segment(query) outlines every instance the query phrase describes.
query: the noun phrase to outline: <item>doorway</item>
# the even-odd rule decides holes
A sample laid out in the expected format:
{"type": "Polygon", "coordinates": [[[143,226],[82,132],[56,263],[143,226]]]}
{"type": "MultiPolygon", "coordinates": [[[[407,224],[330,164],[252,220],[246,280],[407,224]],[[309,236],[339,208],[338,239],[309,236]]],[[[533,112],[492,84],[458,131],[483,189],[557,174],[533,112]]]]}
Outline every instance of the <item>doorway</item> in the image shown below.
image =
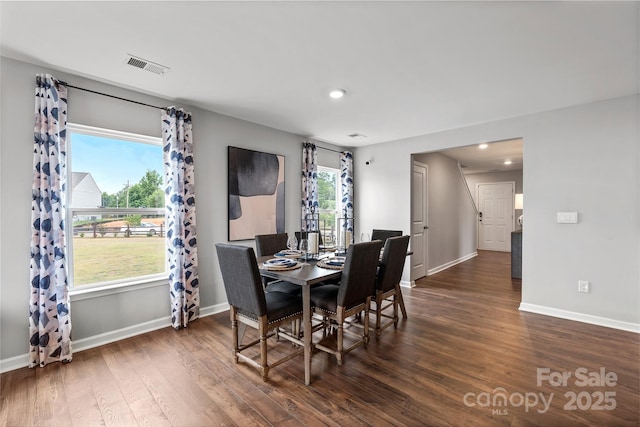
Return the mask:
{"type": "Polygon", "coordinates": [[[428,256],[428,165],[413,160],[412,165],[411,207],[411,251],[413,252],[411,256],[411,263],[410,280],[414,281],[427,275],[428,256]]]}

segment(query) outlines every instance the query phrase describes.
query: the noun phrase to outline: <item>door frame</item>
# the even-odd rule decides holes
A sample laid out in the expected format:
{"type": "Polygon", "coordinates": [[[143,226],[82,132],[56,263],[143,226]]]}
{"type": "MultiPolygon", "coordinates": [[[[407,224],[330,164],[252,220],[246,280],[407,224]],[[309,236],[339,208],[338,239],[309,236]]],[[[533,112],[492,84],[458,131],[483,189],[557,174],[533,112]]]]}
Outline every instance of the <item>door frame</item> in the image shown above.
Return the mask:
{"type": "MultiPolygon", "coordinates": [[[[427,164],[412,159],[411,166],[411,175],[413,175],[415,165],[425,169],[424,186],[423,184],[424,191],[422,195],[424,214],[424,218],[425,228],[423,232],[423,245],[422,249],[423,257],[422,261],[425,271],[425,275],[420,277],[426,277],[428,274],[428,249],[429,245],[428,218],[428,208],[429,204],[428,195],[429,194],[428,187],[428,176],[429,168],[427,164]]],[[[413,178],[411,181],[411,204],[410,227],[410,235],[413,235],[413,205],[415,201],[414,197],[413,178]]],[[[415,254],[411,255],[410,270],[410,281],[415,284],[415,280],[420,279],[417,277],[413,277],[413,262],[415,254]]]]}

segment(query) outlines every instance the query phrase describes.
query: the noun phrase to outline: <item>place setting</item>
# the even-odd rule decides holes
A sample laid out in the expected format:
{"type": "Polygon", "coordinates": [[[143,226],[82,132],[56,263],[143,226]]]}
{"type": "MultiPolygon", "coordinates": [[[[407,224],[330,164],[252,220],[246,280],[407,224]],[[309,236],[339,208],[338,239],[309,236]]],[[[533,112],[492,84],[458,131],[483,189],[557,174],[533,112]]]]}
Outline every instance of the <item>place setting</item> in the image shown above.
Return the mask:
{"type": "Polygon", "coordinates": [[[347,257],[338,256],[329,258],[322,259],[317,262],[317,266],[328,269],[337,270],[341,270],[343,269],[346,258],[347,257]]]}
{"type": "Polygon", "coordinates": [[[280,258],[284,258],[295,259],[304,257],[304,252],[300,250],[294,249],[286,249],[278,251],[274,255],[274,256],[280,258]]]}
{"type": "Polygon", "coordinates": [[[294,259],[283,257],[276,258],[270,259],[263,263],[263,268],[267,270],[274,271],[283,271],[294,270],[302,267],[303,264],[294,259]]]}

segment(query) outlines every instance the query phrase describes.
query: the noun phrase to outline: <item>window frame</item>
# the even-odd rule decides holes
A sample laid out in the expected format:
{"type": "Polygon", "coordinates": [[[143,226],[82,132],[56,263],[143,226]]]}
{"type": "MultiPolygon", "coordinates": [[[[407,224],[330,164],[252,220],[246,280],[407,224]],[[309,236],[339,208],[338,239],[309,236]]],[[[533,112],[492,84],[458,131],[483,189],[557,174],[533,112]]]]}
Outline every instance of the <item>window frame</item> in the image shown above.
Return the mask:
{"type": "Polygon", "coordinates": [[[165,250],[165,271],[161,273],[126,278],[78,286],[74,286],[74,247],[73,242],[74,234],[73,217],[77,214],[87,214],[91,213],[128,215],[133,214],[149,214],[165,216],[166,207],[158,208],[73,208],[72,191],[70,178],[73,171],[72,157],[73,150],[72,133],[81,134],[111,139],[118,139],[123,141],[155,145],[162,148],[163,144],[162,138],[103,128],[67,122],[67,183],[68,187],[66,197],[65,220],[65,235],[67,270],[67,279],[69,287],[69,295],[75,300],[79,300],[132,291],[153,287],[168,285],[168,268],[165,250]]]}

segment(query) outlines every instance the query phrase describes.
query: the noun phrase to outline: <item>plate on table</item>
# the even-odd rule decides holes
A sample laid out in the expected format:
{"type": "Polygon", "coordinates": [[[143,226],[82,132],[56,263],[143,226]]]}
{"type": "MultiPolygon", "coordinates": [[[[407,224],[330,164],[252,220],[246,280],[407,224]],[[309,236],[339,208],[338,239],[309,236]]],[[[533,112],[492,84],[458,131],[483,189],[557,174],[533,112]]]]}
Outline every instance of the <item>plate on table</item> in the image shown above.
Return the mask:
{"type": "Polygon", "coordinates": [[[302,251],[298,250],[291,250],[287,249],[285,250],[281,250],[274,254],[274,256],[278,257],[289,258],[298,258],[303,256],[304,254],[302,251]]]}
{"type": "Polygon", "coordinates": [[[282,257],[280,258],[276,258],[270,259],[264,262],[264,268],[271,270],[290,270],[295,269],[301,266],[297,261],[282,257]]]}
{"type": "Polygon", "coordinates": [[[318,266],[331,269],[342,269],[344,266],[345,261],[345,257],[334,257],[332,258],[324,259],[318,262],[318,266]]]}

